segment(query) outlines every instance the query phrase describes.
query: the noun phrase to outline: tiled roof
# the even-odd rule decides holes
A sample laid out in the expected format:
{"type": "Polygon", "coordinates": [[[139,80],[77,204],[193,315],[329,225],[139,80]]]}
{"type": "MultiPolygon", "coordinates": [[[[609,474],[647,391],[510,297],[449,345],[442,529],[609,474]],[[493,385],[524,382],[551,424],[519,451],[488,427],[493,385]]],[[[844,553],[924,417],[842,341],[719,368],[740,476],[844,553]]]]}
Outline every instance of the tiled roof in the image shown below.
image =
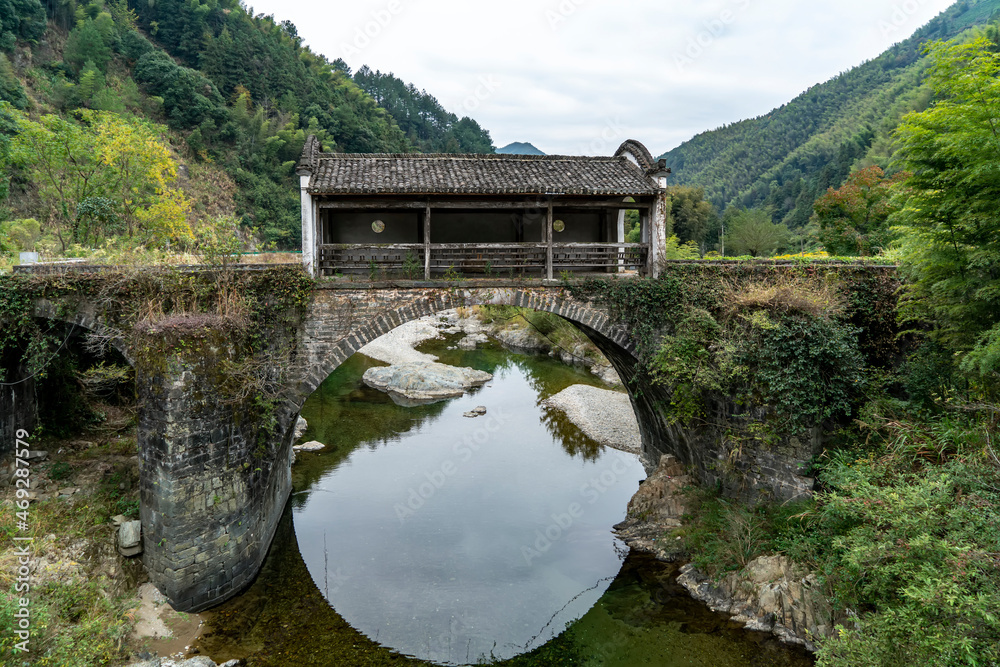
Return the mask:
{"type": "Polygon", "coordinates": [[[309,191],[313,194],[453,194],[542,195],[548,194],[626,196],[652,195],[656,193],[655,180],[650,177],[656,166],[645,170],[620,151],[616,157],[599,157],[449,154],[336,154],[319,152],[317,143],[308,141],[297,173],[310,176],[309,191]]]}

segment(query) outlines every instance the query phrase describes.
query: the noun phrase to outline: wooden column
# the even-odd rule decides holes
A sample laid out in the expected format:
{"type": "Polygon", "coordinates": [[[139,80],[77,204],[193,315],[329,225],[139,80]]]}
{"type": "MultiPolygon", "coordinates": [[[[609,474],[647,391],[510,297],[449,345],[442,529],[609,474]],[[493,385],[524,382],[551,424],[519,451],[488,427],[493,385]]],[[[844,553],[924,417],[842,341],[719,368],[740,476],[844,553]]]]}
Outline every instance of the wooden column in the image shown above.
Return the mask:
{"type": "Polygon", "coordinates": [[[546,236],[547,245],[546,264],[546,273],[549,280],[553,279],[553,218],[553,206],[550,200],[547,209],[546,236]]]}
{"type": "MultiPolygon", "coordinates": [[[[625,243],[625,232],[624,230],[626,214],[626,210],[619,210],[617,213],[617,227],[615,237],[616,241],[620,243],[625,243]]],[[[624,259],[620,259],[618,263],[618,268],[617,270],[619,273],[624,272],[624,259]]],[[[619,248],[620,253],[624,252],[624,248],[619,248]]]]}
{"type": "Polygon", "coordinates": [[[648,210],[643,210],[640,214],[641,242],[647,245],[647,257],[646,276],[652,276],[654,267],[653,236],[650,225],[651,217],[648,210]]]}
{"type": "Polygon", "coordinates": [[[430,257],[431,249],[431,208],[429,203],[425,206],[424,219],[424,247],[425,253],[424,280],[429,281],[431,277],[430,257]]]}
{"type": "MultiPolygon", "coordinates": [[[[323,242],[323,237],[322,216],[319,210],[317,201],[313,197],[312,208],[312,221],[314,229],[313,233],[314,243],[311,249],[313,266],[315,267],[315,277],[323,277],[322,262],[322,254],[320,250],[320,246],[323,242]]],[[[329,275],[333,275],[336,271],[332,270],[329,275]]]]}

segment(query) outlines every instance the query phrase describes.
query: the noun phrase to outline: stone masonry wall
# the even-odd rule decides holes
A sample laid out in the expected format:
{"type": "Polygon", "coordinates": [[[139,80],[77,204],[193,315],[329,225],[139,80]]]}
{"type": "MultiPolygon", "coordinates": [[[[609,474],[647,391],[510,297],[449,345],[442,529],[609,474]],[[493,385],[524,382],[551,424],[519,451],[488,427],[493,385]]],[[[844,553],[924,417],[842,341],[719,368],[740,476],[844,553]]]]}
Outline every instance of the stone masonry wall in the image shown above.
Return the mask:
{"type": "MultiPolygon", "coordinates": [[[[303,402],[339,365],[367,343],[410,320],[456,307],[482,304],[513,305],[555,313],[580,326],[612,362],[628,388],[642,433],[644,461],[650,469],[662,454],[672,454],[695,471],[702,484],[721,484],[727,496],[750,499],[766,496],[780,501],[810,492],[813,482],[801,470],[821,443],[817,434],[796,438],[790,437],[731,456],[725,434],[756,415],[738,415],[733,404],[721,399],[709,408],[709,419],[699,428],[682,428],[670,422],[665,407],[671,403],[663,388],[646,383],[638,373],[633,340],[600,307],[574,299],[564,287],[497,283],[487,287],[424,287],[317,285],[292,341],[274,333],[273,347],[291,347],[291,363],[276,411],[277,436],[257,443],[259,410],[233,407],[220,383],[219,364],[235,355],[223,329],[204,322],[194,327],[149,331],[147,351],[122,350],[136,366],[140,407],[139,438],[144,561],[153,580],[176,608],[189,612],[205,609],[241,592],[259,572],[291,488],[290,468],[293,427],[303,402]]],[[[101,322],[95,313],[75,322],[95,331],[101,322]]]]}
{"type": "Polygon", "coordinates": [[[0,386],[0,458],[13,451],[17,432],[20,428],[32,433],[37,419],[37,405],[35,391],[35,381],[31,379],[24,380],[23,374],[10,374],[8,381],[10,385],[0,386]]]}
{"type": "Polygon", "coordinates": [[[291,434],[278,441],[259,445],[255,440],[257,414],[227,403],[218,385],[219,363],[233,355],[222,334],[210,332],[207,339],[190,336],[180,339],[182,352],[168,352],[162,365],[140,363],[137,379],[141,409],[139,427],[141,506],[145,565],[154,583],[179,611],[199,611],[224,601],[250,584],[261,567],[291,488],[291,434]]]}
{"type": "Polygon", "coordinates": [[[737,415],[735,403],[719,400],[708,407],[709,417],[702,425],[695,427],[676,424],[669,420],[670,395],[660,386],[650,384],[638,371],[635,357],[596,331],[583,327],[582,329],[614,366],[628,390],[642,436],[642,458],[647,471],[651,473],[664,454],[671,454],[692,470],[700,483],[709,487],[720,485],[724,496],[752,502],[764,499],[783,501],[810,494],[815,480],[803,474],[808,461],[818,452],[821,445],[818,428],[806,438],[787,436],[768,447],[746,448],[735,457],[727,445],[727,433],[763,416],[753,412],[737,415]]]}

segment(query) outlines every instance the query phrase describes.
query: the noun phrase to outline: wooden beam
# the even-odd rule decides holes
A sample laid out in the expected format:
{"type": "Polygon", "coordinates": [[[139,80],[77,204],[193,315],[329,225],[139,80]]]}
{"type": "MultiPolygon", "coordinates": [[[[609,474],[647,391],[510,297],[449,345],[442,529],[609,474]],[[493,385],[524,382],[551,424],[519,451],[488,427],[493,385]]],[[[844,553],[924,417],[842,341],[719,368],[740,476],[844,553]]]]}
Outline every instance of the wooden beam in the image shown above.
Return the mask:
{"type": "Polygon", "coordinates": [[[403,201],[390,199],[370,200],[345,200],[320,201],[318,205],[320,209],[379,210],[414,210],[424,209],[428,204],[437,209],[514,210],[527,209],[541,209],[551,204],[559,208],[643,210],[650,210],[653,205],[646,203],[599,201],[581,199],[553,200],[549,202],[527,201],[522,200],[492,201],[473,200],[465,201],[423,201],[413,200],[403,201]]]}
{"type": "Polygon", "coordinates": [[[546,269],[547,279],[553,280],[553,223],[554,219],[553,212],[553,204],[550,202],[547,208],[547,223],[546,227],[547,231],[546,269]]]}
{"type": "MultiPolygon", "coordinates": [[[[431,244],[432,250],[442,249],[453,250],[468,250],[517,249],[522,248],[539,249],[546,249],[549,244],[545,242],[533,243],[510,243],[445,243],[431,244]]],[[[421,250],[425,244],[361,244],[323,244],[320,249],[338,251],[357,249],[370,249],[392,251],[421,250]]],[[[552,247],[556,249],[582,249],[645,248],[648,244],[635,243],[575,242],[557,243],[553,242],[552,247]]]]}
{"type": "Polygon", "coordinates": [[[431,262],[431,207],[428,203],[425,208],[423,225],[424,223],[424,279],[429,281],[431,276],[430,270],[431,262]]]}

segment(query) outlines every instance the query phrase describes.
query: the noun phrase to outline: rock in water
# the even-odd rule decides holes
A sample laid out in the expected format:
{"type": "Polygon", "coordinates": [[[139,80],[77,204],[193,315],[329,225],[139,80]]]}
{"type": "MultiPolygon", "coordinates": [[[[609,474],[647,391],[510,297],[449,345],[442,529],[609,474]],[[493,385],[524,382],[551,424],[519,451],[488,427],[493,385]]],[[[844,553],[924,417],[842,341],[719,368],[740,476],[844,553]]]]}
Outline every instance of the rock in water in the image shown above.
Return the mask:
{"type": "Polygon", "coordinates": [[[308,423],[303,417],[299,416],[297,419],[296,424],[294,428],[293,441],[298,441],[306,431],[308,427],[308,423]]]}
{"type": "Polygon", "coordinates": [[[472,410],[464,413],[463,417],[472,418],[476,418],[483,415],[487,414],[487,410],[485,406],[478,406],[472,410]]]}
{"type": "Polygon", "coordinates": [[[476,349],[478,345],[487,343],[489,339],[484,333],[474,333],[466,336],[457,343],[458,349],[468,350],[472,350],[476,349]]]}
{"type": "Polygon", "coordinates": [[[584,432],[587,436],[603,445],[631,453],[638,454],[641,450],[641,434],[636,416],[629,398],[627,394],[585,385],[574,385],[543,401],[542,406],[564,412],[567,418],[584,432]]]}
{"type": "Polygon", "coordinates": [[[365,372],[363,380],[369,386],[387,393],[398,405],[409,406],[426,404],[461,396],[468,389],[482,385],[492,379],[492,374],[470,368],[458,367],[435,363],[427,363],[414,362],[394,366],[373,368],[365,372]]]}
{"type": "Polygon", "coordinates": [[[508,329],[502,329],[495,334],[496,336],[505,347],[514,351],[543,351],[547,350],[550,344],[543,338],[532,330],[521,328],[512,328],[508,329]]]}
{"type": "Polygon", "coordinates": [[[324,444],[317,441],[312,441],[299,445],[295,445],[293,448],[294,451],[313,452],[320,451],[326,448],[324,444]]]}

